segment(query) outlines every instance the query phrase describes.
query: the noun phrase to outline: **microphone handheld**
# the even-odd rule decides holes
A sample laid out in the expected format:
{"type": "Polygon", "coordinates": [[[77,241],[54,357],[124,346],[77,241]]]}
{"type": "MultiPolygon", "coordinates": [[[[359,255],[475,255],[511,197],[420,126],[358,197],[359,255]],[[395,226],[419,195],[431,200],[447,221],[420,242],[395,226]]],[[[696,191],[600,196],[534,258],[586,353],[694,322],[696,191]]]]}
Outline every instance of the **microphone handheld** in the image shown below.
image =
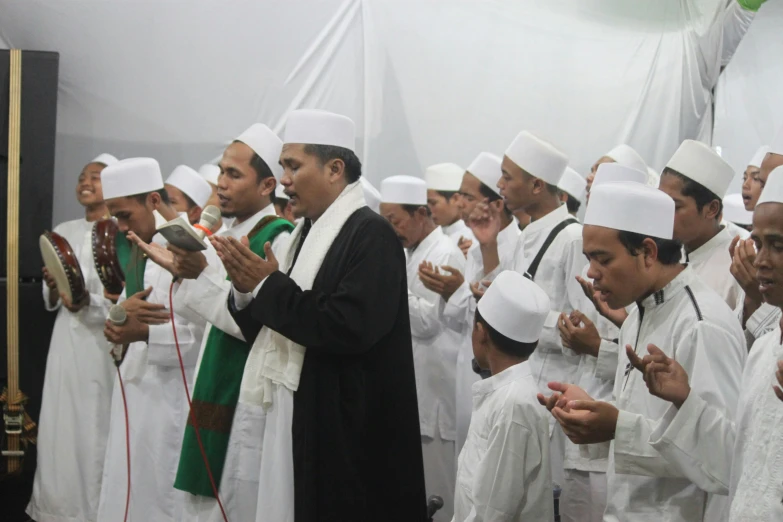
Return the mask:
{"type": "Polygon", "coordinates": [[[221,213],[219,209],[212,205],[208,205],[202,212],[199,224],[191,225],[182,215],[160,226],[157,230],[169,243],[182,249],[193,252],[206,250],[207,247],[204,241],[205,236],[212,234],[211,229],[216,226],[221,217],[221,213]]]}
{"type": "MultiPolygon", "coordinates": [[[[121,305],[115,304],[110,308],[108,318],[111,323],[116,326],[121,326],[125,324],[127,320],[127,312],[121,305]]],[[[111,354],[115,362],[116,367],[120,365],[123,359],[123,346],[118,344],[113,344],[111,348],[111,354]]]]}
{"type": "Polygon", "coordinates": [[[203,210],[198,224],[194,226],[196,234],[203,240],[205,236],[212,234],[212,230],[217,224],[221,218],[222,214],[219,208],[213,205],[209,205],[203,209],[203,210]]]}

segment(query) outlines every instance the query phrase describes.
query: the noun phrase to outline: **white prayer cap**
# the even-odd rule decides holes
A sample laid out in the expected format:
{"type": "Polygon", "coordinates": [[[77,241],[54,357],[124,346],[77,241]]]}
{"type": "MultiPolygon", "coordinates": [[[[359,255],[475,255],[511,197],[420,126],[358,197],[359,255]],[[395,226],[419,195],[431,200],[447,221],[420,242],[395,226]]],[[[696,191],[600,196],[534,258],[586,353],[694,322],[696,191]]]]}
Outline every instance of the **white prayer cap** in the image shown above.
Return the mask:
{"type": "Polygon", "coordinates": [[[734,176],[733,168],[712,149],[704,143],[689,139],[684,140],[665,167],[671,169],[701,185],[709,190],[720,198],[723,198],[734,176]]]}
{"type": "Polygon", "coordinates": [[[220,167],[216,165],[212,164],[205,164],[200,167],[198,172],[201,176],[201,177],[214,186],[218,186],[218,179],[220,172],[220,167]]]}
{"type": "Polygon", "coordinates": [[[427,188],[425,180],[411,176],[400,175],[390,177],[383,180],[381,184],[381,201],[384,203],[391,203],[407,205],[427,205],[427,188]]]}
{"type": "Polygon", "coordinates": [[[630,182],[603,183],[592,189],[584,220],[584,225],[594,225],[612,229],[631,232],[662,239],[672,240],[674,223],[674,200],[663,192],[640,183],[630,182]]]}
{"type": "Polygon", "coordinates": [[[285,194],[283,185],[279,183],[277,183],[275,190],[275,196],[276,198],[289,200],[289,196],[285,194]]]}
{"type": "Polygon", "coordinates": [[[426,169],[424,178],[427,184],[427,188],[438,191],[457,192],[460,190],[461,183],[465,170],[461,167],[452,163],[443,163],[430,166],[426,169]]]}
{"type": "Polygon", "coordinates": [[[770,150],[770,147],[765,145],[760,147],[756,152],[749,162],[747,166],[752,166],[758,168],[760,168],[762,162],[767,154],[770,150]]]}
{"type": "Polygon", "coordinates": [[[276,179],[280,179],[284,170],[279,163],[283,143],[277,135],[270,128],[263,124],[257,123],[252,125],[239,136],[235,140],[243,143],[249,146],[268,166],[276,179]]]}
{"type": "Polygon", "coordinates": [[[468,167],[467,172],[477,178],[481,183],[489,188],[500,196],[500,189],[496,186],[502,175],[502,160],[497,156],[488,152],[483,152],[478,155],[468,167]]]}
{"type": "Polygon", "coordinates": [[[370,208],[377,213],[380,213],[381,193],[362,175],[360,179],[366,204],[370,208]]]}
{"type": "Polygon", "coordinates": [[[200,176],[194,169],[184,165],[178,165],[171,174],[165,181],[166,184],[171,185],[177,188],[193,200],[194,203],[200,207],[204,207],[212,194],[212,188],[207,181],[200,176]]]}
{"type": "Polygon", "coordinates": [[[778,131],[776,135],[770,144],[768,152],[780,155],[783,155],[783,126],[778,131]]]}
{"type": "Polygon", "coordinates": [[[302,109],[293,111],[288,116],[285,127],[283,143],[288,144],[306,144],[335,146],[354,151],[355,145],[355,128],[354,123],[349,117],[321,110],[302,109]]]}
{"type": "Polygon", "coordinates": [[[660,182],[660,174],[651,167],[647,167],[647,185],[653,188],[659,188],[660,182]]]}
{"type": "Polygon", "coordinates": [[[648,178],[647,173],[618,163],[603,163],[598,166],[591,189],[591,194],[596,187],[606,183],[623,182],[632,182],[642,184],[647,184],[648,178]]]}
{"type": "Polygon", "coordinates": [[[130,158],[118,162],[103,169],[101,176],[102,189],[105,200],[147,193],[163,189],[164,185],[159,165],[157,161],[151,158],[130,158]]]}
{"type": "Polygon", "coordinates": [[[630,167],[643,172],[647,172],[647,165],[640,155],[631,146],[624,144],[620,144],[608,152],[605,156],[610,158],[622,165],[630,167]]]}
{"type": "Polygon", "coordinates": [[[500,273],[478,303],[477,308],[481,316],[487,324],[504,336],[518,342],[531,343],[538,341],[540,337],[546,320],[550,312],[550,301],[546,293],[535,283],[517,272],[508,270],[500,273]]]}
{"type": "Polygon", "coordinates": [[[107,166],[113,165],[119,161],[116,157],[112,155],[107,153],[103,153],[93,159],[90,163],[101,163],[107,166]]]}
{"type": "Polygon", "coordinates": [[[564,174],[558,186],[558,188],[573,197],[581,203],[584,203],[586,192],[586,180],[571,167],[566,167],[564,174]]]}
{"type": "Polygon", "coordinates": [[[764,203],[768,203],[772,202],[777,203],[783,203],[783,166],[779,166],[773,170],[768,177],[765,185],[757,202],[757,206],[764,203]]]}
{"type": "Polygon", "coordinates": [[[546,182],[551,185],[558,185],[568,164],[568,157],[553,146],[526,131],[522,131],[514,140],[505,153],[508,158],[527,173],[546,182]]]}
{"type": "Polygon", "coordinates": [[[743,199],[741,194],[736,193],[734,194],[729,194],[723,198],[723,218],[727,221],[740,225],[751,225],[753,215],[752,211],[746,211],[744,204],[743,199]]]}

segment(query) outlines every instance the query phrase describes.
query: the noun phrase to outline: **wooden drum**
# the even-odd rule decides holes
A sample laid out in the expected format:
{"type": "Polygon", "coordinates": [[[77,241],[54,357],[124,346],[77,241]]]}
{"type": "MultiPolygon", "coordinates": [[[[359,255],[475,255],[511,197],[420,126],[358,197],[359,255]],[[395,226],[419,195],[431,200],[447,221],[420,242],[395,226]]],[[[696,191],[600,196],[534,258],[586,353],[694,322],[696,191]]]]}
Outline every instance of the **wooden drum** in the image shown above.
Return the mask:
{"type": "Polygon", "coordinates": [[[93,259],[97,272],[102,283],[108,293],[116,295],[122,293],[124,286],[124,275],[118,255],[118,242],[127,242],[126,238],[121,234],[117,225],[112,219],[104,219],[96,222],[93,227],[92,236],[93,259]]]}
{"type": "Polygon", "coordinates": [[[72,248],[66,239],[57,233],[48,231],[40,236],[39,245],[44,264],[48,272],[55,280],[58,292],[72,303],[81,302],[87,295],[86,285],[79,262],[72,248]]]}

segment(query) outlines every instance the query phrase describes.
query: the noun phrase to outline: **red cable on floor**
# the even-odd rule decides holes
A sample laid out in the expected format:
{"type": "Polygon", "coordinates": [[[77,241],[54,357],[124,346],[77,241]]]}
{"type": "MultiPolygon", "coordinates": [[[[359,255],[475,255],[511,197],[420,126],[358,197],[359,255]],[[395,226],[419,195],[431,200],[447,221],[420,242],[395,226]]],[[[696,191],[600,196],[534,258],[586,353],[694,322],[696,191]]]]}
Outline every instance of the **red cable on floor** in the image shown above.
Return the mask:
{"type": "Polygon", "coordinates": [[[117,366],[117,372],[121,390],[125,416],[126,442],[127,474],[128,474],[127,481],[127,491],[124,521],[127,522],[129,510],[131,487],[131,466],[130,449],[129,426],[129,419],[127,402],[124,387],[124,385],[119,366],[117,366]]]}
{"type": "Polygon", "coordinates": [[[202,442],[198,425],[197,420],[193,412],[191,397],[188,388],[184,365],[178,340],[175,323],[173,303],[173,290],[175,281],[172,281],[169,293],[170,317],[174,338],[187,400],[189,407],[189,414],[196,436],[198,444],[208,475],[213,492],[219,506],[224,522],[228,522],[228,518],[218,494],[218,490],[202,442]]]}

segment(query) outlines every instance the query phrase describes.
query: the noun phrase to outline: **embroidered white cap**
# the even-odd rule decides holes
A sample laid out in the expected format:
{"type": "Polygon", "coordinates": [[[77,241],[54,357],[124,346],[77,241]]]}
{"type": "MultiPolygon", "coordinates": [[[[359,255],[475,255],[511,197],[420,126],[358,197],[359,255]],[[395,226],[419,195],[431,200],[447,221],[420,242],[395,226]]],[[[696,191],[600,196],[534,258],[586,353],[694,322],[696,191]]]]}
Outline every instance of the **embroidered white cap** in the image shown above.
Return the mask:
{"type": "Polygon", "coordinates": [[[666,168],[673,170],[706,188],[722,199],[725,195],[728,188],[735,174],[732,167],[707,145],[697,141],[688,139],[683,142],[668,162],[666,168]]]}
{"type": "Polygon", "coordinates": [[[502,175],[502,162],[501,158],[493,154],[486,152],[482,152],[477,156],[467,168],[467,172],[477,178],[484,185],[500,196],[500,189],[496,186],[502,175]]]}
{"type": "Polygon", "coordinates": [[[268,166],[276,179],[280,179],[284,170],[279,164],[283,141],[267,126],[263,124],[257,123],[252,125],[239,136],[235,140],[243,143],[249,146],[268,166]]]}
{"type": "Polygon", "coordinates": [[[362,175],[360,179],[365,200],[367,206],[377,213],[380,213],[381,193],[362,175]]]}
{"type": "Polygon", "coordinates": [[[165,184],[170,185],[175,187],[192,199],[195,204],[203,208],[206,204],[212,194],[212,188],[209,184],[196,170],[184,165],[178,165],[165,181],[165,184]]]}
{"type": "Polygon", "coordinates": [[[107,166],[113,165],[119,161],[116,157],[112,155],[107,153],[103,153],[93,159],[90,163],[101,163],[107,166]]]}
{"type": "Polygon", "coordinates": [[[753,215],[752,211],[746,211],[741,193],[736,193],[734,194],[729,194],[723,198],[723,218],[727,221],[740,225],[751,225],[753,215]]]}
{"type": "Polygon", "coordinates": [[[381,201],[384,203],[391,203],[407,205],[427,205],[427,187],[424,180],[412,176],[401,175],[397,176],[392,176],[383,180],[381,184],[381,201]]]}
{"type": "Polygon", "coordinates": [[[648,174],[644,171],[640,171],[631,167],[626,166],[619,163],[601,163],[598,168],[595,175],[591,189],[591,198],[592,192],[596,187],[606,183],[625,182],[632,182],[646,185],[648,181],[648,174]]]}
{"type": "Polygon", "coordinates": [[[620,144],[605,154],[605,157],[609,157],[619,164],[630,167],[643,172],[647,172],[647,166],[644,160],[633,148],[626,144],[620,144]]]}
{"type": "Polygon", "coordinates": [[[771,171],[757,203],[757,206],[766,203],[774,202],[775,203],[783,203],[783,166],[779,166],[771,171]]]}
{"type": "Polygon", "coordinates": [[[770,149],[770,146],[764,145],[759,148],[748,163],[748,166],[752,166],[758,168],[760,168],[763,161],[770,149]]]}
{"type": "Polygon", "coordinates": [[[673,234],[675,205],[673,199],[662,191],[634,182],[616,182],[614,183],[605,183],[597,187],[593,187],[584,220],[584,226],[592,225],[640,234],[657,238],[672,240],[673,234]]]}
{"type": "Polygon", "coordinates": [[[659,188],[660,182],[660,174],[651,167],[647,167],[647,186],[654,188],[659,188]]]}
{"type": "Polygon", "coordinates": [[[291,112],[287,117],[283,140],[284,144],[306,144],[335,146],[345,148],[354,151],[355,147],[355,126],[353,121],[348,117],[322,110],[300,109],[291,112]]]}
{"type": "Polygon", "coordinates": [[[218,184],[218,179],[220,172],[220,167],[216,165],[212,164],[205,164],[200,167],[198,172],[201,176],[205,180],[212,185],[217,186],[218,184]]]}
{"type": "Polygon", "coordinates": [[[769,152],[774,154],[783,155],[783,127],[781,127],[773,139],[769,146],[769,152]]]}
{"type": "Polygon", "coordinates": [[[441,163],[430,166],[426,169],[424,177],[428,189],[439,191],[458,192],[460,188],[465,169],[453,163],[441,163]]]}
{"type": "Polygon", "coordinates": [[[527,173],[546,182],[551,185],[558,185],[569,162],[568,157],[549,143],[526,131],[521,131],[505,152],[505,156],[527,173]]]}
{"type": "Polygon", "coordinates": [[[532,343],[539,340],[545,323],[550,311],[550,301],[546,293],[534,282],[517,272],[508,270],[500,273],[478,303],[477,309],[486,323],[502,335],[517,342],[532,343]]]}
{"type": "Polygon", "coordinates": [[[157,161],[151,158],[129,158],[104,168],[101,173],[101,179],[103,194],[105,200],[147,193],[163,189],[164,185],[159,165],[157,161]]]}
{"type": "Polygon", "coordinates": [[[586,180],[580,174],[570,167],[567,167],[559,184],[558,183],[558,188],[573,197],[581,203],[584,203],[586,192],[586,180]]]}

